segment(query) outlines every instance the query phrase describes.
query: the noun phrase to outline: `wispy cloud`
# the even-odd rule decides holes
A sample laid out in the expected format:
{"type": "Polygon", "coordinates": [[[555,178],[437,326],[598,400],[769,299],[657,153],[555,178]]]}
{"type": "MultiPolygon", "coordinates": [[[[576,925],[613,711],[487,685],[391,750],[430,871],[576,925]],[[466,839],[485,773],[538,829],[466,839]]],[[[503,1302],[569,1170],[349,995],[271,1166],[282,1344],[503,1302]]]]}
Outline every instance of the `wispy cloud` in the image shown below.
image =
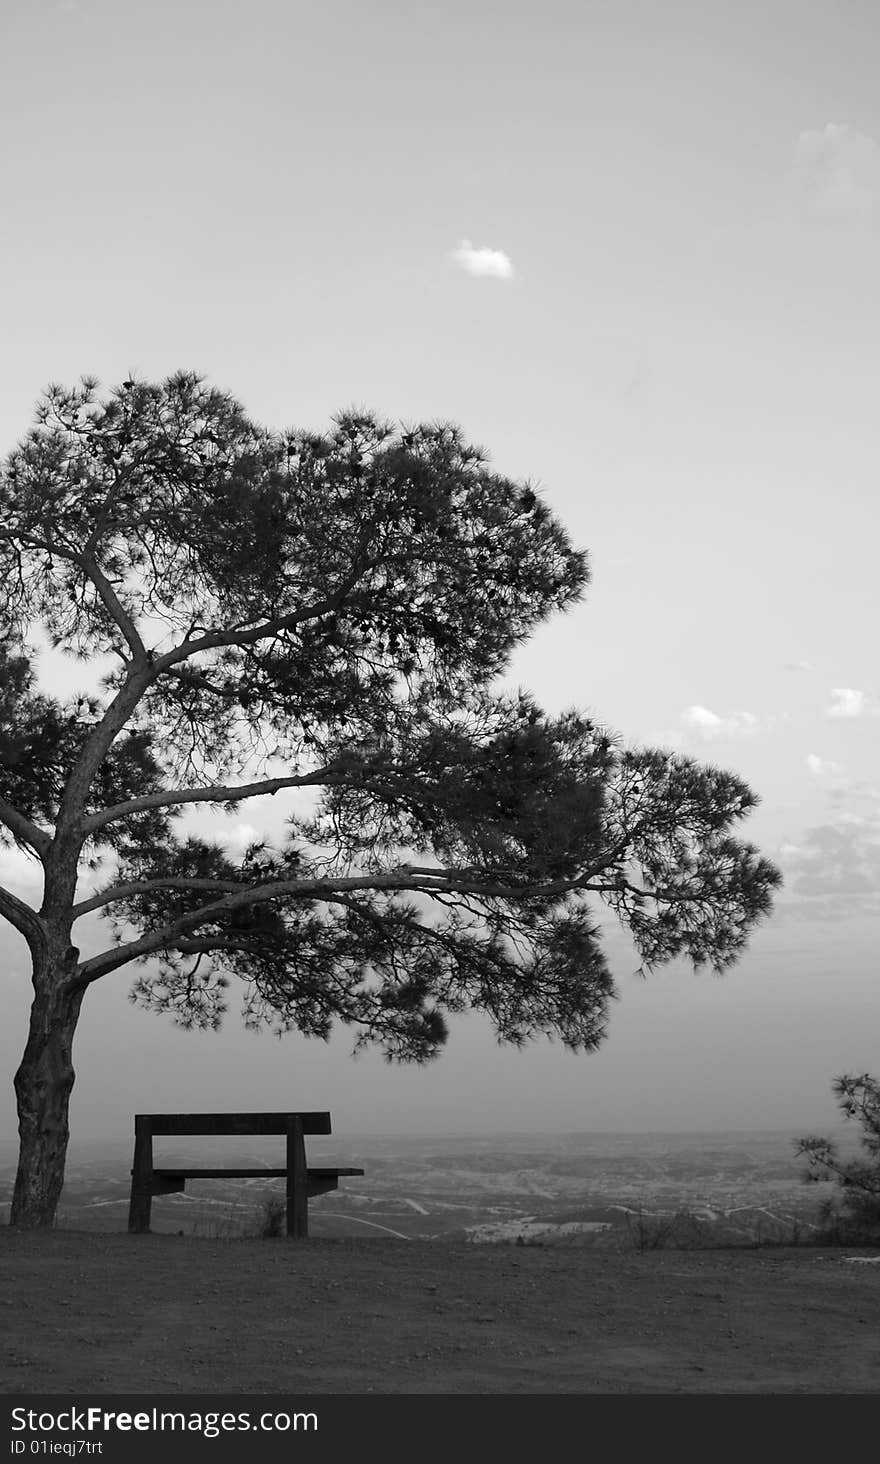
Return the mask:
{"type": "Polygon", "coordinates": [[[811,897],[866,897],[880,911],[880,820],[855,815],[842,815],[835,822],[808,829],[797,843],[786,843],[780,852],[783,870],[787,875],[786,883],[792,894],[811,897]]]}
{"type": "Polygon", "coordinates": [[[863,781],[834,776],[835,765],[816,757],[816,775],[823,778],[831,771],[833,775],[824,792],[830,806],[830,819],[820,825],[809,827],[784,840],[776,851],[785,882],[777,908],[778,915],[827,921],[880,916],[880,786],[863,781]]]}
{"type": "Polygon", "coordinates": [[[848,223],[870,221],[880,211],[880,147],[873,138],[846,124],[829,122],[824,128],[803,131],[794,144],[791,179],[795,195],[810,214],[827,220],[848,223]]]}
{"type": "Polygon", "coordinates": [[[805,765],[814,777],[824,777],[828,776],[835,777],[841,776],[844,770],[842,765],[830,760],[823,759],[816,754],[810,753],[805,757],[805,765]]]}
{"type": "Polygon", "coordinates": [[[492,278],[509,281],[516,277],[516,272],[510,257],[503,251],[486,247],[474,247],[469,240],[464,240],[450,256],[453,263],[469,275],[479,278],[492,278]]]}
{"type": "Polygon", "coordinates": [[[791,661],[785,663],[785,669],[790,671],[801,672],[808,672],[813,670],[812,664],[806,659],[791,661]]]}
{"type": "Polygon", "coordinates": [[[722,737],[749,735],[758,730],[758,718],[753,714],[746,711],[740,711],[727,716],[722,716],[701,705],[694,705],[687,708],[681,716],[686,727],[703,737],[711,739],[722,737]]]}
{"type": "Polygon", "coordinates": [[[857,688],[833,688],[830,693],[832,699],[831,703],[826,709],[826,716],[833,718],[844,718],[851,719],[867,716],[880,716],[880,703],[875,697],[857,688]]]}
{"type": "Polygon", "coordinates": [[[773,728],[780,719],[777,715],[769,715],[761,718],[750,712],[741,710],[723,716],[702,705],[696,704],[683,709],[677,728],[656,728],[647,734],[646,745],[666,748],[673,751],[683,751],[696,740],[702,742],[731,738],[748,737],[773,728]]]}

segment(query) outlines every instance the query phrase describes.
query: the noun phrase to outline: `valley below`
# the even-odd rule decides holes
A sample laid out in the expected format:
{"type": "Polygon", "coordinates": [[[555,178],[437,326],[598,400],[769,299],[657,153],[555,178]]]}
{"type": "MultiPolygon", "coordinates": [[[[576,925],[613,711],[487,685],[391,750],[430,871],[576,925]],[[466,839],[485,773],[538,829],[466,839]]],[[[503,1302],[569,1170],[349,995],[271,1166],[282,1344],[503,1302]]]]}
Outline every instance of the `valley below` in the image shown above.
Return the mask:
{"type": "MultiPolygon", "coordinates": [[[[815,1236],[821,1201],[832,1193],[831,1185],[804,1183],[804,1162],[795,1157],[790,1134],[710,1134],[706,1135],[496,1135],[480,1138],[391,1136],[309,1141],[309,1163],[363,1167],[365,1175],[342,1179],[337,1190],[309,1201],[310,1232],[315,1238],[374,1237],[494,1244],[507,1243],[634,1249],[807,1243],[815,1236]]],[[[260,1234],[285,1197],[283,1179],[225,1178],[187,1181],[186,1193],[153,1199],[153,1232],[221,1239],[260,1234]]],[[[59,1220],[60,1228],[114,1232],[127,1227],[131,1159],[126,1153],[71,1155],[59,1220]]],[[[281,1163],[278,1140],[194,1140],[160,1141],[154,1163],[274,1168],[281,1163]]],[[[15,1169],[9,1162],[0,1171],[0,1196],[9,1201],[15,1169]]]]}

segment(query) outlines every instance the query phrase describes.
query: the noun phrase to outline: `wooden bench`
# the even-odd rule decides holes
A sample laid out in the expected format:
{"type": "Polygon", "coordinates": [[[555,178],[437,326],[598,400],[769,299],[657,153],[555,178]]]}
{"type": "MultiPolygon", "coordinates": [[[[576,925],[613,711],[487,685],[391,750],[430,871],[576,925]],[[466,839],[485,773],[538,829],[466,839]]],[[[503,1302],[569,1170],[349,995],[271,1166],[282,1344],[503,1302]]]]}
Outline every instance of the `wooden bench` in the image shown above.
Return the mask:
{"type": "Polygon", "coordinates": [[[128,1230],[134,1234],[150,1231],[152,1196],[184,1192],[187,1179],[227,1178],[286,1178],[286,1230],[289,1237],[304,1238],[308,1235],[308,1198],[337,1188],[339,1177],[363,1175],[363,1168],[309,1167],[306,1162],[304,1136],[331,1134],[330,1114],[326,1112],[283,1112],[279,1113],[221,1114],[145,1114],[135,1116],[135,1139],[128,1230]],[[155,1167],[153,1161],[153,1136],[242,1136],[278,1134],[286,1138],[286,1160],[284,1168],[198,1168],[189,1166],[155,1167]]]}

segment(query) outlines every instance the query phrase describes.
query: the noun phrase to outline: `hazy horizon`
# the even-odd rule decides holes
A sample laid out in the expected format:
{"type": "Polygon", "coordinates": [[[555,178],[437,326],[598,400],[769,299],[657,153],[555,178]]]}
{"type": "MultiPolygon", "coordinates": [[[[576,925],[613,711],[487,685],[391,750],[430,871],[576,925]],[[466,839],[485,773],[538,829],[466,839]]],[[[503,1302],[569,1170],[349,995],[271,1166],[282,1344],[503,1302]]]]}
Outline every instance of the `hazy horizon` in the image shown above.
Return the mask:
{"type": "MultiPolygon", "coordinates": [[[[135,1111],[328,1108],[341,1140],[367,1132],[825,1132],[840,1121],[830,1082],[842,1072],[878,1071],[877,935],[880,912],[880,686],[876,659],[880,344],[880,97],[876,83],[880,12],[851,0],[779,0],[778,4],[630,0],[429,6],[386,0],[289,7],[279,0],[159,1],[147,8],[103,0],[9,0],[0,57],[1,181],[8,222],[1,243],[0,455],[24,437],[43,386],[93,373],[106,385],[196,368],[267,425],[325,429],[333,413],[356,402],[396,421],[452,419],[511,477],[531,480],[591,560],[593,580],[582,605],[548,622],[512,662],[508,682],[528,687],[551,713],[577,704],[632,743],[672,747],[740,773],[762,800],[739,832],[782,868],[785,888],[739,964],[720,979],[676,963],[641,981],[629,942],[614,933],[608,947],[620,994],[601,1050],[577,1058],[555,1043],[501,1051],[482,1018],[455,1019],[444,1056],[424,1069],[389,1068],[376,1053],[351,1060],[349,1033],[323,1044],[241,1031],[236,996],[221,1034],[184,1033],[130,1006],[125,969],[88,993],[76,1042],[71,1146],[128,1142],[135,1111]]],[[[0,926],[0,955],[8,990],[0,1034],[0,1147],[15,1140],[13,1074],[24,1046],[29,998],[24,941],[0,926]]],[[[23,855],[0,849],[0,882],[31,901],[40,893],[23,855]]],[[[266,811],[253,801],[222,826],[232,848],[262,829],[266,811]]],[[[84,953],[108,941],[106,925],[78,926],[84,953]]]]}
{"type": "MultiPolygon", "coordinates": [[[[307,1141],[311,1152],[326,1154],[338,1150],[354,1156],[362,1144],[366,1153],[384,1144],[407,1152],[419,1145],[429,1150],[442,1146],[466,1148],[496,1145],[524,1146],[546,1140],[550,1153],[554,1144],[615,1142],[648,1156],[654,1144],[681,1145],[683,1151],[698,1141],[736,1143],[768,1143],[775,1140],[784,1145],[807,1135],[810,1125],[795,1130],[771,1128],[731,1129],[719,1127],[672,1130],[642,1130],[630,1128],[603,1130],[586,1128],[567,1131],[551,1127],[522,1130],[473,1131],[413,1130],[394,1131],[353,1128],[307,1141]]],[[[171,1153],[197,1153],[204,1164],[210,1156],[231,1164],[233,1154],[262,1153],[267,1158],[277,1150],[279,1140],[238,1138],[189,1138],[155,1141],[165,1146],[163,1162],[172,1163],[171,1153]]],[[[132,1115],[132,1133],[126,1141],[116,1133],[103,1138],[96,1134],[85,1140],[79,1135],[72,1135],[68,1156],[72,1163],[120,1162],[130,1160],[134,1139],[132,1115]]],[[[837,1122],[823,1125],[822,1133],[836,1142],[843,1153],[858,1148],[858,1130],[851,1124],[841,1123],[839,1116],[837,1122]]],[[[10,1139],[0,1142],[0,1164],[9,1166],[15,1163],[18,1143],[10,1139]]]]}

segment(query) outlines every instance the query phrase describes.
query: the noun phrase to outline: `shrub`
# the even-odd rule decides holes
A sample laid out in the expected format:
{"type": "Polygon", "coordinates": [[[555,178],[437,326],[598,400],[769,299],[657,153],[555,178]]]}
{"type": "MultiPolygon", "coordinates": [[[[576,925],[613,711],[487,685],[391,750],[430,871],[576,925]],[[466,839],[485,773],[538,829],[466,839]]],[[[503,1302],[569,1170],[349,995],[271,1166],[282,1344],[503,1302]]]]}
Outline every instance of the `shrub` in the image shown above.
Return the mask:
{"type": "Polygon", "coordinates": [[[804,1178],[809,1182],[830,1180],[836,1183],[839,1192],[821,1206],[820,1216],[824,1228],[822,1238],[832,1244],[868,1244],[880,1241],[880,1082],[867,1073],[856,1076],[845,1075],[834,1080],[832,1090],[847,1121],[855,1119],[861,1128],[860,1145],[865,1157],[841,1158],[836,1143],[825,1138],[810,1136],[797,1140],[794,1151],[807,1159],[808,1168],[804,1178]]]}
{"type": "Polygon", "coordinates": [[[280,1238],[284,1236],[286,1229],[286,1200],[278,1194],[268,1194],[262,1201],[258,1211],[259,1234],[263,1238],[280,1238]]]}

